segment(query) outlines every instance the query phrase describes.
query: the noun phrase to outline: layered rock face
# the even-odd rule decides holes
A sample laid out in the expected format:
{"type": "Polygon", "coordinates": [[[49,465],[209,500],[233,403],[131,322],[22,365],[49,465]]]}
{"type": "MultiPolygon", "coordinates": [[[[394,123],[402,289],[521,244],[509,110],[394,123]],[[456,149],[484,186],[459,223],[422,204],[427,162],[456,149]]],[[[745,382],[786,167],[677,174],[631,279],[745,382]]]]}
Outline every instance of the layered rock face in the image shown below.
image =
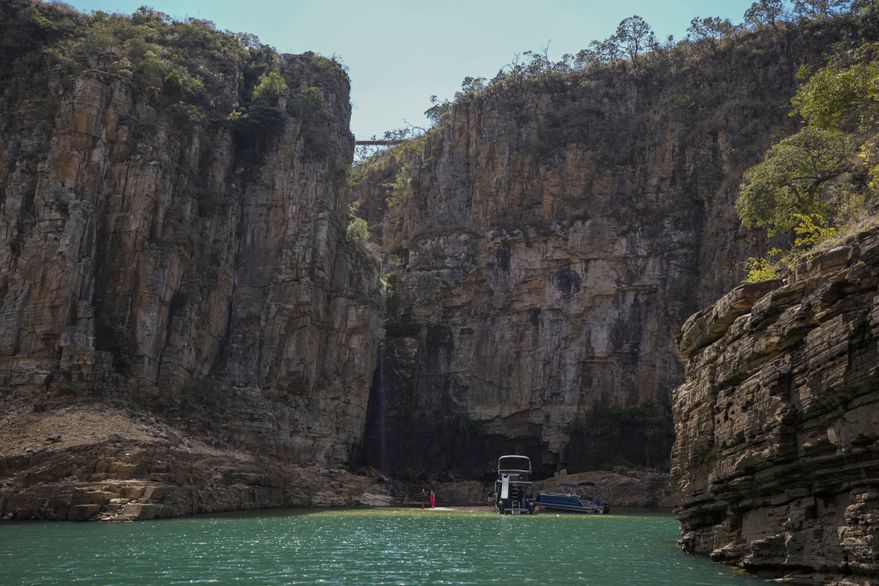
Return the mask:
{"type": "MultiPolygon", "coordinates": [[[[24,397],[3,395],[4,414],[1,418],[3,443],[0,454],[0,519],[99,520],[126,521],[223,511],[274,507],[369,506],[388,504],[387,488],[363,476],[358,476],[341,467],[324,464],[297,465],[280,454],[266,455],[257,451],[222,443],[190,428],[145,412],[93,403],[81,397],[65,405],[35,404],[24,397]]],[[[211,412],[203,409],[201,416],[209,420],[211,412]]]]}
{"type": "MultiPolygon", "coordinates": [[[[31,79],[10,77],[0,101],[0,375],[5,404],[24,399],[45,414],[68,412],[71,403],[98,412],[111,401],[139,419],[154,416],[160,419],[154,439],[167,448],[167,435],[181,434],[218,449],[243,451],[252,485],[260,485],[260,473],[277,466],[345,467],[360,445],[381,327],[382,305],[377,263],[361,248],[345,238],[347,196],[346,175],[353,151],[348,80],[337,64],[313,55],[277,57],[277,69],[287,86],[271,111],[273,124],[249,127],[220,118],[193,119],[183,102],[169,106],[127,78],[91,68],[65,80],[53,70],[35,71],[31,79]]],[[[79,464],[41,480],[63,482],[124,478],[107,469],[102,449],[75,447],[79,464]]],[[[212,73],[219,87],[210,106],[234,110],[246,73],[222,61],[212,73]]],[[[45,500],[18,505],[12,496],[36,481],[17,478],[1,484],[0,515],[65,517],[45,512],[45,500]]],[[[111,460],[140,471],[134,479],[169,472],[140,466],[137,454],[123,450],[111,460]]],[[[9,475],[32,466],[21,449],[0,466],[9,475]]],[[[38,457],[64,462],[65,430],[58,444],[38,457]]],[[[185,507],[186,512],[217,509],[216,502],[185,507]]],[[[283,497],[280,502],[309,501],[309,493],[283,497]]],[[[200,475],[209,478],[212,465],[204,458],[200,475]]],[[[191,477],[182,487],[203,485],[205,481],[191,477]]],[[[222,466],[234,476],[236,465],[222,466]]],[[[170,93],[167,76],[163,96],[170,93]]]]}
{"type": "Polygon", "coordinates": [[[870,581],[879,573],[876,545],[879,486],[879,272],[879,230],[874,229],[811,261],[784,280],[740,286],[686,322],[679,338],[682,357],[688,361],[686,382],[674,391],[675,439],[672,461],[677,511],[684,532],[682,548],[754,570],[796,578],[801,573],[813,573],[810,581],[833,580],[870,581]]]}
{"type": "Polygon", "coordinates": [[[840,29],[800,29],[776,38],[757,35],[713,51],[660,53],[637,66],[530,80],[507,79],[483,93],[463,98],[429,135],[365,164],[353,192],[385,253],[389,297],[384,381],[386,386],[385,439],[372,435],[367,456],[375,463],[383,440],[391,473],[414,477],[439,473],[472,478],[490,474],[499,454],[514,452],[529,454],[542,475],[563,467],[572,472],[621,461],[649,467],[665,463],[671,444],[670,392],[684,376],[674,353],[673,337],[688,315],[741,279],[740,261],[760,247],[760,241],[740,228],[734,207],[741,172],[757,161],[772,136],[791,122],[786,113],[799,65],[817,60],[830,38],[843,38],[840,29]]]}

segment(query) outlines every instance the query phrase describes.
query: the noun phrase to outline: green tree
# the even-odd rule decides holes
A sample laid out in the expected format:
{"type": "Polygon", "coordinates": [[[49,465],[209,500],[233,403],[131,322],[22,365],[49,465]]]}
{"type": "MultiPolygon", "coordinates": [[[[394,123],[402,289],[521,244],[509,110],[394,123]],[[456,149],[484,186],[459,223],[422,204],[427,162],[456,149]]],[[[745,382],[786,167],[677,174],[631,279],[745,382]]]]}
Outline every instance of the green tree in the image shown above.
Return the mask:
{"type": "Polygon", "coordinates": [[[640,55],[656,44],[655,36],[649,24],[641,17],[636,14],[621,21],[614,36],[612,38],[617,45],[619,51],[635,63],[640,55]]]}
{"type": "Polygon", "coordinates": [[[856,14],[865,12],[873,7],[874,0],[852,0],[849,9],[851,13],[856,14]]]}
{"type": "Polygon", "coordinates": [[[801,17],[808,18],[826,17],[849,8],[852,0],[794,0],[794,14],[801,17]]]}
{"type": "Polygon", "coordinates": [[[204,82],[198,77],[189,76],[186,72],[181,72],[177,70],[173,70],[165,76],[163,83],[163,91],[166,96],[175,100],[180,100],[197,101],[204,97],[205,89],[204,82]]]}
{"type": "Polygon", "coordinates": [[[430,96],[431,107],[424,112],[425,115],[432,124],[435,125],[440,122],[440,120],[450,112],[452,108],[452,103],[448,100],[440,100],[435,94],[430,96]]]}
{"type": "Polygon", "coordinates": [[[783,0],[757,0],[747,9],[744,15],[744,20],[747,24],[757,28],[771,27],[776,28],[779,21],[784,19],[786,14],[783,0]]]}
{"type": "Polygon", "coordinates": [[[477,78],[466,76],[462,82],[461,91],[465,97],[470,97],[484,90],[486,86],[486,78],[477,78]]]}
{"type": "Polygon", "coordinates": [[[132,23],[136,25],[152,24],[159,23],[157,24],[169,25],[173,23],[173,19],[168,15],[162,12],[156,10],[146,5],[141,5],[131,16],[132,23]]]}
{"type": "Polygon", "coordinates": [[[795,110],[809,126],[831,130],[868,130],[875,127],[879,108],[879,92],[877,92],[877,77],[879,73],[879,64],[875,63],[866,64],[858,63],[847,67],[827,66],[818,71],[804,84],[799,87],[792,101],[795,110]]]}
{"type": "MultiPolygon", "coordinates": [[[[798,89],[791,101],[794,108],[791,114],[800,116],[805,125],[800,131],[772,146],[763,161],[746,172],[736,204],[743,224],[766,228],[770,235],[783,229],[792,238],[792,246],[786,251],[775,249],[768,256],[778,256],[777,260],[749,259],[749,281],[770,278],[780,267],[793,268],[821,244],[838,236],[842,228],[863,219],[865,211],[875,208],[876,195],[879,191],[879,147],[879,44],[867,43],[855,49],[836,55],[828,65],[813,73],[804,67],[799,77],[810,76],[798,89]]],[[[826,3],[814,9],[839,10],[839,3],[826,3]]]]}
{"type": "Polygon", "coordinates": [[[622,58],[622,53],[615,36],[613,36],[608,39],[601,41],[594,40],[589,44],[588,48],[580,51],[575,58],[575,62],[577,66],[583,68],[598,64],[606,64],[615,62],[622,58]]]}
{"type": "Polygon", "coordinates": [[[796,134],[781,141],[769,149],[763,161],[745,173],[736,205],[741,219],[746,226],[766,228],[772,234],[780,230],[790,229],[798,224],[797,214],[818,214],[825,218],[833,218],[842,198],[848,193],[844,186],[834,181],[852,168],[854,144],[850,136],[840,132],[807,127],[796,134]]]}
{"type": "Polygon", "coordinates": [[[729,19],[722,19],[719,17],[696,17],[691,20],[688,30],[688,37],[697,42],[707,41],[713,43],[720,39],[727,38],[735,32],[736,28],[729,19]]]}

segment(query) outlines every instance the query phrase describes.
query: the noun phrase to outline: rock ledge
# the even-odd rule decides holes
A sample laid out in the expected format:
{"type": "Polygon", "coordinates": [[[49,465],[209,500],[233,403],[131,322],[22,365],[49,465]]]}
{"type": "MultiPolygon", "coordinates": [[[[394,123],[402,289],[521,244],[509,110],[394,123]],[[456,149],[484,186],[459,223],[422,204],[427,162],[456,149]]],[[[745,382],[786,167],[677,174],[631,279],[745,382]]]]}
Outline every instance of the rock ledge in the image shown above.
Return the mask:
{"type": "Polygon", "coordinates": [[[872,229],[813,259],[785,280],[738,287],[711,307],[690,317],[678,338],[680,355],[687,360],[686,382],[673,392],[676,439],[672,456],[672,473],[677,513],[683,528],[682,549],[757,572],[812,583],[838,582],[867,583],[879,576],[879,522],[879,298],[879,229],[872,229]]]}

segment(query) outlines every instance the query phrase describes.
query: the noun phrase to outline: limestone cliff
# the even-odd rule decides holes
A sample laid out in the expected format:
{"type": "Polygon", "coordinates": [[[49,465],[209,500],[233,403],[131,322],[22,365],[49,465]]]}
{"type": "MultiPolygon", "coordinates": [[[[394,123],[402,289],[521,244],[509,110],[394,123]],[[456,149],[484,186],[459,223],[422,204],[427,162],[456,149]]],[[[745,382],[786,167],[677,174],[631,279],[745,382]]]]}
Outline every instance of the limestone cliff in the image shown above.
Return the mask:
{"type": "Polygon", "coordinates": [[[120,480],[171,483],[176,500],[163,509],[157,493],[142,502],[160,506],[149,515],[308,502],[324,486],[299,482],[296,466],[345,467],[361,442],[382,317],[377,264],[362,248],[346,240],[347,200],[346,174],[353,153],[348,80],[338,64],[316,55],[277,55],[268,48],[216,31],[204,22],[173,23],[162,15],[142,10],[133,17],[82,16],[59,6],[15,2],[2,6],[3,27],[23,36],[3,61],[0,102],[0,383],[5,411],[22,417],[4,420],[0,433],[9,433],[0,456],[0,516],[82,518],[109,511],[110,500],[132,496],[100,483],[120,480]],[[91,416],[117,421],[112,433],[85,433],[76,422],[91,416]],[[206,485],[239,486],[227,498],[203,497],[206,485]],[[77,483],[104,495],[77,503],[77,483]],[[14,421],[31,421],[34,426],[16,429],[14,421]],[[100,44],[107,34],[119,37],[108,45],[100,44]],[[57,428],[39,427],[56,416],[57,428]],[[21,419],[29,408],[43,415],[21,419]],[[58,440],[44,450],[46,436],[58,440]]]}
{"type": "Polygon", "coordinates": [[[672,464],[678,514],[683,528],[682,548],[756,571],[786,575],[793,580],[800,573],[816,573],[808,580],[841,580],[845,574],[858,583],[879,573],[876,554],[876,519],[879,512],[879,461],[876,454],[879,430],[879,230],[873,229],[816,258],[783,280],[737,287],[713,305],[687,319],[679,339],[680,352],[687,363],[686,382],[674,391],[675,441],[672,464]]]}
{"type": "MultiPolygon", "coordinates": [[[[741,279],[740,261],[761,249],[759,237],[740,229],[734,206],[741,173],[758,159],[771,140],[793,123],[786,113],[800,65],[818,62],[831,43],[866,33],[845,19],[829,24],[806,23],[782,33],[748,35],[711,50],[694,51],[684,47],[659,52],[635,66],[617,66],[582,72],[504,78],[481,92],[465,93],[434,131],[363,164],[353,192],[385,254],[389,295],[385,368],[388,465],[393,474],[479,477],[490,471],[498,454],[516,451],[531,456],[541,475],[563,467],[572,472],[623,461],[642,466],[664,466],[671,444],[670,392],[684,377],[674,353],[674,336],[687,316],[741,279]]],[[[370,438],[368,457],[376,463],[379,439],[370,438]]]]}

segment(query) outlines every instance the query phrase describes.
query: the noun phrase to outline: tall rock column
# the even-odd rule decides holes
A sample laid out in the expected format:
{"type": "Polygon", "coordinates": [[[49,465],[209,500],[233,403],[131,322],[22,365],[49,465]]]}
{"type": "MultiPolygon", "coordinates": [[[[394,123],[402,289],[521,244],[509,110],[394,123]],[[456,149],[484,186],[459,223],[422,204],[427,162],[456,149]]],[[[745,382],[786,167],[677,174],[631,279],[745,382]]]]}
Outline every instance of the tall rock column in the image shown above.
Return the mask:
{"type": "Polygon", "coordinates": [[[250,38],[219,32],[204,21],[177,22],[146,8],[132,16],[79,14],[64,6],[14,0],[0,8],[0,19],[21,43],[1,48],[15,58],[0,62],[0,397],[5,407],[0,433],[0,518],[139,518],[262,506],[352,503],[347,487],[362,491],[365,484],[344,475],[362,443],[370,385],[382,331],[383,309],[377,259],[346,235],[349,171],[353,152],[348,80],[339,63],[314,54],[280,55],[250,38]],[[269,97],[258,95],[272,81],[269,97]]]}

